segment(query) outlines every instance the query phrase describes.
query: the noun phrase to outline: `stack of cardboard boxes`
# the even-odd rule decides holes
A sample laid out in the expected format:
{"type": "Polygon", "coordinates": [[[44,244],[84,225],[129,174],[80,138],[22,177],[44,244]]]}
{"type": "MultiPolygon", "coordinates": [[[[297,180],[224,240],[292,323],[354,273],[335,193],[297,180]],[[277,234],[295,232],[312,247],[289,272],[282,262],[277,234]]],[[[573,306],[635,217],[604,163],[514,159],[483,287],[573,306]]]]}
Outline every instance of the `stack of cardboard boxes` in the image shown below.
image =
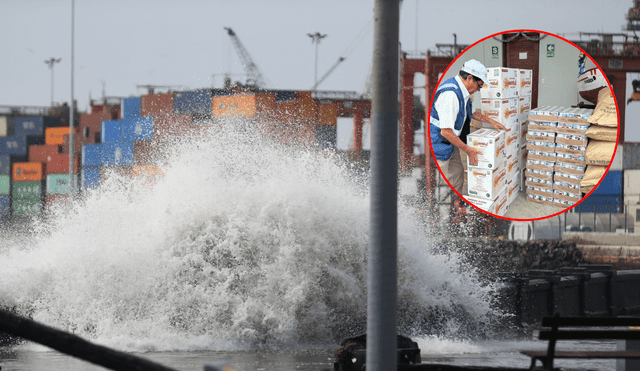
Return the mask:
{"type": "Polygon", "coordinates": [[[526,137],[528,151],[525,172],[526,197],[528,201],[557,206],[564,208],[570,207],[579,201],[582,197],[580,186],[586,167],[586,152],[588,139],[585,134],[590,125],[587,120],[594,110],[578,108],[566,108],[557,106],[537,107],[530,111],[528,129],[526,137]]]}
{"type": "Polygon", "coordinates": [[[530,109],[531,83],[532,71],[500,67],[488,68],[488,78],[489,84],[485,84],[481,92],[481,110],[482,114],[499,122],[506,127],[507,131],[494,130],[491,126],[487,124],[469,134],[467,138],[467,145],[480,149],[483,153],[478,156],[478,162],[477,166],[472,166],[467,162],[467,173],[468,191],[467,200],[476,206],[490,213],[501,216],[505,214],[509,206],[517,196],[520,188],[521,160],[521,137],[528,113],[530,109]]]}

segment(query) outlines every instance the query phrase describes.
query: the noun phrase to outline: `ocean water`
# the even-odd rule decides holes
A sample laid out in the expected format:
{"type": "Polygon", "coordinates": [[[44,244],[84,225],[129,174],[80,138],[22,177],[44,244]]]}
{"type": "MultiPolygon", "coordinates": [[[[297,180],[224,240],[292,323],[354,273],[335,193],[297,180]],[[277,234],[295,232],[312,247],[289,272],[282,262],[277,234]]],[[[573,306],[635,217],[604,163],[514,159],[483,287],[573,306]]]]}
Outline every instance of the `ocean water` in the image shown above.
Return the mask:
{"type": "MultiPolygon", "coordinates": [[[[281,146],[257,136],[243,124],[207,132],[201,138],[173,143],[162,177],[151,183],[113,176],[97,190],[88,192],[70,207],[57,209],[29,227],[29,233],[4,230],[0,242],[0,306],[102,345],[142,355],[182,370],[199,369],[208,361],[231,360],[242,370],[295,369],[305,370],[331,368],[334,351],[341,339],[363,333],[366,327],[366,278],[369,206],[367,176],[334,152],[281,146]]],[[[423,353],[448,362],[500,354],[511,361],[518,356],[512,342],[494,343],[501,335],[492,332],[503,316],[492,294],[495,288],[454,252],[441,252],[412,206],[399,205],[398,318],[399,332],[418,340],[423,353]]],[[[90,370],[92,366],[29,343],[16,348],[2,350],[0,361],[3,370],[90,370]]]]}

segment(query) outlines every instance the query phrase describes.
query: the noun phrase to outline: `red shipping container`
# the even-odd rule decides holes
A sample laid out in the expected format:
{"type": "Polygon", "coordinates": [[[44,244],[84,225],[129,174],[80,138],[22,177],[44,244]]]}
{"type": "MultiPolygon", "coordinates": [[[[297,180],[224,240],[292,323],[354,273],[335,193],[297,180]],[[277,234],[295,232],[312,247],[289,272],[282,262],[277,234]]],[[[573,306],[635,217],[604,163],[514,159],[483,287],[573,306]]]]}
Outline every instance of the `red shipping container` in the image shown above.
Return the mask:
{"type": "Polygon", "coordinates": [[[164,117],[173,115],[173,93],[163,93],[161,94],[157,94],[145,95],[141,96],[141,116],[151,116],[155,118],[159,119],[164,116],[164,117]]]}
{"type": "MultiPolygon", "coordinates": [[[[46,170],[48,174],[52,174],[69,173],[69,154],[57,154],[50,156],[49,160],[46,163],[46,170]]],[[[80,166],[80,157],[79,152],[76,152],[74,156],[74,166],[75,172],[79,172],[80,166]]]]}
{"type": "Polygon", "coordinates": [[[53,195],[47,194],[45,197],[45,210],[49,212],[58,207],[65,207],[65,208],[70,206],[69,199],[68,195],[58,194],[53,195]]]}
{"type": "MultiPolygon", "coordinates": [[[[82,139],[80,136],[79,130],[77,128],[74,132],[74,139],[75,145],[74,149],[75,153],[80,153],[81,149],[82,139]]],[[[69,135],[64,135],[63,138],[63,143],[61,147],[60,153],[67,154],[69,153],[69,135]]],[[[90,142],[88,143],[92,143],[94,142],[90,142]]]]}
{"type": "Polygon", "coordinates": [[[45,145],[31,145],[28,150],[29,156],[28,155],[29,162],[37,162],[46,163],[50,157],[59,154],[62,146],[55,144],[47,144],[45,145]]]}
{"type": "Polygon", "coordinates": [[[164,143],[156,140],[151,141],[134,141],[134,165],[148,165],[163,164],[167,162],[171,153],[171,149],[168,143],[164,143]]]}
{"type": "Polygon", "coordinates": [[[200,125],[192,123],[191,115],[176,115],[174,116],[168,116],[154,117],[154,140],[173,137],[195,136],[201,133],[204,128],[200,125]]]}
{"type": "Polygon", "coordinates": [[[12,179],[14,181],[42,181],[44,172],[44,164],[40,162],[17,162],[13,164],[12,179]]]}
{"type": "Polygon", "coordinates": [[[338,106],[332,102],[327,104],[318,104],[318,125],[327,126],[336,126],[337,124],[338,106]]]}

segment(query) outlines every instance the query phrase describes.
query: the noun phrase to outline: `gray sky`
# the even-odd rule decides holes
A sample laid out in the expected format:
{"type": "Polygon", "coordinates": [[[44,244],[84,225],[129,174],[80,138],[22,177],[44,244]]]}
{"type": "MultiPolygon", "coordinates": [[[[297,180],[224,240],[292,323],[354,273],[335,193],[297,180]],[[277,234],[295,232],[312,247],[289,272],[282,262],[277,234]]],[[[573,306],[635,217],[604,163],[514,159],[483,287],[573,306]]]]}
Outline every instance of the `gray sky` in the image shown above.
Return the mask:
{"type": "MultiPolygon", "coordinates": [[[[146,90],[135,88],[138,84],[180,85],[187,90],[221,85],[223,73],[244,74],[242,67],[223,27],[232,27],[274,89],[310,89],[314,81],[315,48],[307,34],[318,32],[329,35],[319,44],[318,75],[322,76],[340,56],[348,57],[318,89],[362,91],[371,64],[373,0],[75,0],[75,94],[80,110],[87,109],[89,96],[100,98],[104,81],[107,96],[125,96],[145,94],[146,90]]],[[[458,43],[469,44],[497,32],[516,29],[538,29],[577,40],[577,32],[621,32],[631,0],[589,0],[581,1],[539,0],[534,2],[494,0],[476,1],[450,1],[404,0],[401,6],[400,40],[404,51],[434,49],[436,43],[453,43],[453,33],[457,34],[458,43]]],[[[0,0],[0,105],[49,105],[51,97],[51,73],[44,61],[52,57],[63,59],[54,68],[54,98],[56,102],[68,101],[70,96],[71,44],[71,0],[0,0]]]]}

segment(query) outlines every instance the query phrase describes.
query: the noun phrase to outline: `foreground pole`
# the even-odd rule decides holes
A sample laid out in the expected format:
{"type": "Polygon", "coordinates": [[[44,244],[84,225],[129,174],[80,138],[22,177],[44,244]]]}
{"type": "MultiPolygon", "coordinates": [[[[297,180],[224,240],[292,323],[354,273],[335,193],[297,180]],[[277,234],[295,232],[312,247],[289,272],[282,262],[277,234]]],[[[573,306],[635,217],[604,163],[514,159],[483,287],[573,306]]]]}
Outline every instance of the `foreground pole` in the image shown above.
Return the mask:
{"type": "Polygon", "coordinates": [[[370,220],[368,266],[367,317],[367,340],[366,367],[367,371],[396,370],[397,360],[396,303],[397,299],[397,196],[398,116],[399,104],[398,100],[399,50],[399,0],[375,0],[374,15],[373,78],[371,125],[372,140],[370,164],[371,172],[370,220]]]}

